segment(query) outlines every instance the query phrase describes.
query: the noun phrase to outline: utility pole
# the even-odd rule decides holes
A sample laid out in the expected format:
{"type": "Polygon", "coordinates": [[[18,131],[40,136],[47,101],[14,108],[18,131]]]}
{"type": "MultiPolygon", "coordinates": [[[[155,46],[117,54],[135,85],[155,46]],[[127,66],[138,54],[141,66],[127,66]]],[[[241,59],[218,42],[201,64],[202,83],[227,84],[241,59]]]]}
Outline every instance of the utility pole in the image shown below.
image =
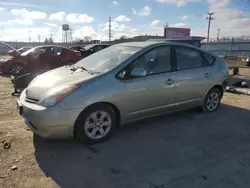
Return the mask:
{"type": "Polygon", "coordinates": [[[109,17],[109,42],[111,42],[111,36],[112,38],[111,29],[111,17],[109,17]]]}
{"type": "Polygon", "coordinates": [[[208,29],[207,38],[207,42],[209,42],[210,32],[210,30],[211,20],[215,19],[212,17],[214,14],[214,12],[207,12],[208,17],[207,15],[206,19],[208,19],[208,29]]]}
{"type": "Polygon", "coordinates": [[[166,22],[164,28],[164,37],[167,38],[167,29],[169,25],[168,22],[166,22]]]}
{"type": "Polygon", "coordinates": [[[30,35],[31,31],[29,29],[29,43],[31,43],[31,36],[30,35]]]}
{"type": "Polygon", "coordinates": [[[40,34],[38,34],[38,41],[40,44],[40,34]]]}
{"type": "Polygon", "coordinates": [[[220,28],[218,28],[217,31],[217,41],[219,41],[220,33],[220,28]]]}

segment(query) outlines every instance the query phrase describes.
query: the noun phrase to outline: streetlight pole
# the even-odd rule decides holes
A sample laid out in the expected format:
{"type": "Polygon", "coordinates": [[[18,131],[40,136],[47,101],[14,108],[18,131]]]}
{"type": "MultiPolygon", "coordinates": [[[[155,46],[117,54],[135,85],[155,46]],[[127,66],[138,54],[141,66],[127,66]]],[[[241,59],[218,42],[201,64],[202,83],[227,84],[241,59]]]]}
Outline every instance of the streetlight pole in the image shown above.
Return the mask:
{"type": "Polygon", "coordinates": [[[214,12],[207,12],[208,17],[207,15],[206,19],[208,19],[208,27],[207,38],[207,42],[209,42],[210,32],[210,30],[211,20],[215,19],[212,17],[214,14],[214,12]]]}
{"type": "Polygon", "coordinates": [[[217,31],[217,41],[219,41],[220,35],[220,28],[218,28],[217,31]]]}

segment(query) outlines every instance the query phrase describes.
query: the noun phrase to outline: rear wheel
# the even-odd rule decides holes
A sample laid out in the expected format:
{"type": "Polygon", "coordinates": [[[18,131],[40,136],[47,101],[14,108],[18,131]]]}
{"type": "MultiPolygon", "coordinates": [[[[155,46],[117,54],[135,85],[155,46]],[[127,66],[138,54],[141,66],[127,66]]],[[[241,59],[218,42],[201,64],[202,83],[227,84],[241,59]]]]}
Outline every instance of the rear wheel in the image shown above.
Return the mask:
{"type": "Polygon", "coordinates": [[[220,106],[222,95],[222,94],[218,88],[212,88],[208,93],[205,99],[202,107],[202,111],[205,112],[213,112],[217,110],[220,106]]]}
{"type": "Polygon", "coordinates": [[[112,108],[105,104],[98,104],[93,106],[92,106],[83,111],[78,118],[75,125],[75,137],[82,142],[88,144],[93,144],[105,141],[106,140],[112,135],[116,127],[116,118],[114,110],[112,108]]]}

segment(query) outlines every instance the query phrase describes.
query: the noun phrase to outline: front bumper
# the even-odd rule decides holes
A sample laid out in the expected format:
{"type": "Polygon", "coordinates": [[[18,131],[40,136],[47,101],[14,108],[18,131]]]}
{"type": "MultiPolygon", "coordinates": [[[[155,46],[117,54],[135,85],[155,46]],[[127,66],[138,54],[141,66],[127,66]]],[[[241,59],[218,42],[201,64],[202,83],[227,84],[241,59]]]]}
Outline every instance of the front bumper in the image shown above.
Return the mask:
{"type": "Polygon", "coordinates": [[[73,137],[74,129],[74,123],[81,111],[80,109],[74,110],[66,110],[57,105],[53,107],[43,107],[33,103],[27,102],[25,100],[25,91],[23,91],[17,103],[20,115],[24,118],[26,123],[33,132],[38,135],[45,138],[71,138],[73,137]]]}

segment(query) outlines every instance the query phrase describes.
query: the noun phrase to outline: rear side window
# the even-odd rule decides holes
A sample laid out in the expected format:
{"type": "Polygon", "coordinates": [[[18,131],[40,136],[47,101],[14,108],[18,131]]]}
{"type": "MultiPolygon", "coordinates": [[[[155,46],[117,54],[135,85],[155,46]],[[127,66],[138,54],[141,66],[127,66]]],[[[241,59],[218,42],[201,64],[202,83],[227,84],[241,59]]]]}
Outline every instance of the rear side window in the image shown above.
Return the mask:
{"type": "Polygon", "coordinates": [[[199,51],[196,50],[191,48],[185,47],[175,47],[176,54],[177,66],[178,70],[192,69],[202,67],[203,65],[203,59],[199,51]]]}
{"type": "Polygon", "coordinates": [[[205,60],[205,65],[210,66],[211,64],[212,66],[216,58],[209,54],[205,53],[203,53],[205,60]]]}
{"type": "Polygon", "coordinates": [[[58,47],[54,47],[54,53],[57,53],[55,54],[62,52],[62,48],[58,47]]]}

